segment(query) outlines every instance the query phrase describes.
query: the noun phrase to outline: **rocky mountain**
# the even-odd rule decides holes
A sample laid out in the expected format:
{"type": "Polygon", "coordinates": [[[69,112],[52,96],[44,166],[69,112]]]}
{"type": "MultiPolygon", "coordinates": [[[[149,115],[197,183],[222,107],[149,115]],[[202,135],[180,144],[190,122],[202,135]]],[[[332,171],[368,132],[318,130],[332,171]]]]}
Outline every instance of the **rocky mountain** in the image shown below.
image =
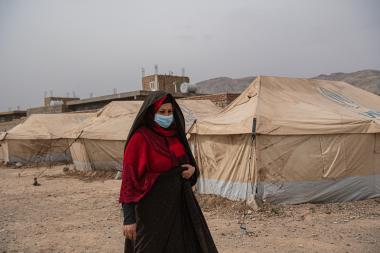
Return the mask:
{"type": "Polygon", "coordinates": [[[361,70],[363,71],[359,71],[350,73],[335,73],[328,75],[320,75],[316,77],[313,78],[317,79],[330,80],[340,81],[344,81],[350,84],[354,85],[358,87],[376,94],[380,95],[380,71],[376,70],[361,70]]]}
{"type": "MultiPolygon", "coordinates": [[[[356,86],[363,89],[380,95],[380,71],[376,70],[364,70],[350,73],[335,73],[327,75],[323,74],[312,78],[317,79],[331,80],[340,81],[344,81],[348,83],[356,86]]],[[[217,93],[221,92],[240,93],[255,79],[254,75],[249,77],[247,77],[236,79],[225,77],[220,77],[207,80],[196,83],[197,89],[197,93],[204,94],[217,93]]]]}
{"type": "Polygon", "coordinates": [[[249,86],[254,79],[256,78],[254,77],[248,77],[236,79],[234,79],[227,77],[217,77],[219,78],[215,78],[199,82],[195,84],[197,87],[197,93],[202,94],[208,94],[224,92],[235,93],[240,93],[249,86]]]}

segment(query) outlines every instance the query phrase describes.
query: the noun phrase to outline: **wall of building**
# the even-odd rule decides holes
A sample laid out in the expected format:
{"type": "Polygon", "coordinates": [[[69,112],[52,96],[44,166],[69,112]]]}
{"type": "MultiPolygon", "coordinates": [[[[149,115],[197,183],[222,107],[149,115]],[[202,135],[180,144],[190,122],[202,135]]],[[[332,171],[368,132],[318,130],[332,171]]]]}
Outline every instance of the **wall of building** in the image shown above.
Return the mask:
{"type": "MultiPolygon", "coordinates": [[[[46,106],[31,108],[26,111],[28,116],[32,114],[55,113],[86,111],[95,111],[103,107],[109,103],[113,101],[143,101],[152,91],[137,90],[139,91],[124,92],[111,95],[107,95],[79,100],[70,101],[66,101],[66,104],[58,105],[46,106]]],[[[180,93],[173,93],[174,98],[181,98],[191,96],[194,94],[180,93]]]]}
{"type": "Polygon", "coordinates": [[[115,98],[109,100],[103,101],[96,101],[87,103],[75,104],[67,105],[68,111],[91,111],[99,109],[105,106],[109,103],[113,101],[143,101],[146,97],[146,95],[135,95],[137,96],[125,97],[119,99],[115,99],[115,98]]]}
{"type": "Polygon", "coordinates": [[[28,116],[32,114],[41,114],[56,113],[60,113],[67,112],[68,110],[65,105],[55,105],[53,106],[46,106],[31,108],[27,109],[27,116],[28,116]]]}
{"type": "Polygon", "coordinates": [[[66,104],[66,102],[71,101],[81,100],[78,98],[62,97],[45,97],[44,100],[44,105],[46,106],[50,106],[53,104],[51,103],[57,102],[61,102],[62,104],[66,104]]]}
{"type": "Polygon", "coordinates": [[[188,97],[184,99],[206,100],[209,100],[213,102],[216,105],[222,108],[223,108],[230,104],[233,100],[237,98],[240,94],[234,93],[216,93],[218,94],[213,94],[196,96],[188,97]]]}
{"type": "Polygon", "coordinates": [[[27,116],[26,111],[14,111],[12,112],[4,112],[0,113],[0,123],[3,122],[7,122],[15,120],[27,116]]]}
{"type": "MultiPolygon", "coordinates": [[[[157,75],[158,87],[159,85],[158,90],[163,90],[170,93],[180,93],[180,86],[184,81],[185,82],[189,83],[190,81],[189,77],[183,76],[163,75],[157,75]],[[173,84],[174,83],[178,84],[177,85],[177,91],[173,84]]],[[[142,82],[142,86],[143,90],[151,91],[151,83],[155,83],[155,75],[149,75],[151,76],[147,76],[143,77],[142,82]]]]}

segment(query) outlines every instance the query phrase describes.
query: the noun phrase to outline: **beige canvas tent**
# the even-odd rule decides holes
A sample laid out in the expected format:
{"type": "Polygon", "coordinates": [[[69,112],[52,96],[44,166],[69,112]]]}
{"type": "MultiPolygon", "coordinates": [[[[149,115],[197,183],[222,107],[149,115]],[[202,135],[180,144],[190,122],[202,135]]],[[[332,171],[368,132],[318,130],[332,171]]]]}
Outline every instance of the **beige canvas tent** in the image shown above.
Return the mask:
{"type": "Polygon", "coordinates": [[[6,143],[4,141],[6,134],[6,132],[0,132],[0,164],[4,162],[5,160],[6,155],[7,157],[6,151],[7,153],[6,143]]]}
{"type": "Polygon", "coordinates": [[[190,141],[194,147],[197,160],[201,169],[201,177],[197,186],[199,192],[220,195],[231,199],[252,201],[256,198],[273,203],[293,203],[331,201],[346,201],[380,196],[380,97],[343,82],[294,78],[258,77],[235,101],[218,114],[198,121],[192,130],[190,141]]]}
{"type": "Polygon", "coordinates": [[[70,144],[69,140],[65,138],[64,134],[66,131],[82,124],[85,120],[95,116],[93,113],[62,113],[60,114],[33,114],[24,121],[7,132],[4,139],[5,147],[6,150],[5,161],[13,163],[17,162],[28,163],[48,161],[55,162],[71,162],[71,155],[68,149],[70,144]]]}
{"type": "Polygon", "coordinates": [[[71,151],[73,161],[77,169],[82,170],[99,170],[120,169],[122,158],[122,153],[125,137],[128,133],[132,123],[143,101],[115,101],[110,103],[97,112],[96,117],[87,120],[84,124],[73,129],[68,130],[66,134],[66,138],[77,139],[72,146],[71,151]]]}
{"type": "Polygon", "coordinates": [[[21,117],[23,118],[13,119],[15,120],[0,123],[0,163],[6,162],[5,161],[8,156],[8,151],[7,144],[4,140],[6,135],[8,131],[25,120],[25,117],[21,117]]]}
{"type": "MultiPolygon", "coordinates": [[[[69,131],[66,137],[77,140],[71,151],[74,163],[78,169],[83,170],[89,169],[100,170],[121,169],[125,141],[135,118],[143,101],[114,101],[103,108],[97,113],[97,117],[91,119],[86,122],[84,127],[81,126],[69,131]]],[[[221,110],[209,100],[177,100],[185,117],[186,125],[187,130],[191,127],[195,119],[198,119],[213,114],[217,113],[221,110]]]]}

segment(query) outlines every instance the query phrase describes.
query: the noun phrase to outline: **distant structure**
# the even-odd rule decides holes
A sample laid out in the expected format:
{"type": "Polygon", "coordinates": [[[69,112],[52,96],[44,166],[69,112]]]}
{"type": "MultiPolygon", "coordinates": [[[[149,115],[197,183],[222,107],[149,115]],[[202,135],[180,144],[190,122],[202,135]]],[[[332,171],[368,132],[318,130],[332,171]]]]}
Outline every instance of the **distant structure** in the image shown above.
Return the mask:
{"type": "Polygon", "coordinates": [[[0,112],[0,123],[5,122],[7,122],[22,118],[26,116],[27,114],[28,113],[24,110],[14,110],[16,111],[0,112]]]}
{"type": "MultiPolygon", "coordinates": [[[[13,110],[6,112],[0,112],[0,132],[4,132],[9,130],[10,129],[23,121],[27,114],[28,113],[24,110],[11,111],[13,110]]],[[[1,147],[1,143],[0,145],[1,147]]]]}
{"type": "Polygon", "coordinates": [[[45,95],[44,101],[44,105],[47,106],[57,105],[64,104],[69,101],[78,100],[79,100],[79,98],[61,97],[52,97],[54,96],[46,97],[45,95]]]}
{"type": "Polygon", "coordinates": [[[181,85],[186,84],[188,85],[190,81],[189,77],[185,76],[184,75],[184,68],[182,72],[183,74],[182,76],[174,75],[172,71],[169,71],[169,74],[158,74],[158,67],[159,66],[155,65],[155,72],[153,75],[149,75],[145,76],[145,69],[143,69],[142,74],[142,89],[145,91],[151,91],[162,90],[171,93],[191,93],[189,92],[183,92],[184,90],[183,88],[181,92],[181,85]]]}
{"type": "Polygon", "coordinates": [[[153,75],[145,76],[145,68],[141,68],[142,82],[142,90],[138,90],[125,92],[119,92],[115,87],[112,94],[107,95],[95,96],[91,91],[89,98],[79,99],[73,90],[72,97],[69,97],[70,93],[66,93],[67,97],[53,96],[53,90],[44,92],[44,105],[42,106],[29,108],[25,111],[18,111],[0,112],[0,123],[4,121],[4,127],[9,128],[10,124],[14,125],[15,119],[20,120],[24,117],[32,114],[49,113],[80,112],[85,112],[96,111],[112,101],[143,101],[148,95],[157,90],[162,90],[171,93],[177,99],[207,99],[211,101],[219,107],[224,107],[230,103],[235,98],[240,94],[223,93],[213,94],[196,94],[196,85],[190,83],[190,78],[185,75],[185,68],[180,69],[182,76],[174,75],[172,71],[167,72],[170,74],[158,74],[158,66],[155,64],[155,70],[153,75]]]}
{"type": "Polygon", "coordinates": [[[185,98],[185,99],[190,100],[209,100],[219,107],[223,108],[230,104],[230,103],[240,95],[240,93],[234,93],[223,92],[219,93],[211,94],[198,95],[185,98]]]}

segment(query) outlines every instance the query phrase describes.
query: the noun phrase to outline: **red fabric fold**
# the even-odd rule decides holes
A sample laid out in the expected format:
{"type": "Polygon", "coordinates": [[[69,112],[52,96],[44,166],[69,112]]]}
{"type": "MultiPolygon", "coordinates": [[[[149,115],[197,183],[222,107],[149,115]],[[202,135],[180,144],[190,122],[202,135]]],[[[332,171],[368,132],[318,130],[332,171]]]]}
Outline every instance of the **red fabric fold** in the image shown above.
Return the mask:
{"type": "MultiPolygon", "coordinates": [[[[128,143],[124,152],[122,176],[122,181],[119,201],[122,203],[136,203],[147,194],[160,174],[185,163],[189,162],[183,145],[176,134],[176,128],[174,123],[169,129],[164,129],[154,122],[151,117],[148,127],[142,126],[133,134],[128,143]]],[[[155,113],[167,98],[162,98],[154,104],[149,116],[155,113]]]]}

